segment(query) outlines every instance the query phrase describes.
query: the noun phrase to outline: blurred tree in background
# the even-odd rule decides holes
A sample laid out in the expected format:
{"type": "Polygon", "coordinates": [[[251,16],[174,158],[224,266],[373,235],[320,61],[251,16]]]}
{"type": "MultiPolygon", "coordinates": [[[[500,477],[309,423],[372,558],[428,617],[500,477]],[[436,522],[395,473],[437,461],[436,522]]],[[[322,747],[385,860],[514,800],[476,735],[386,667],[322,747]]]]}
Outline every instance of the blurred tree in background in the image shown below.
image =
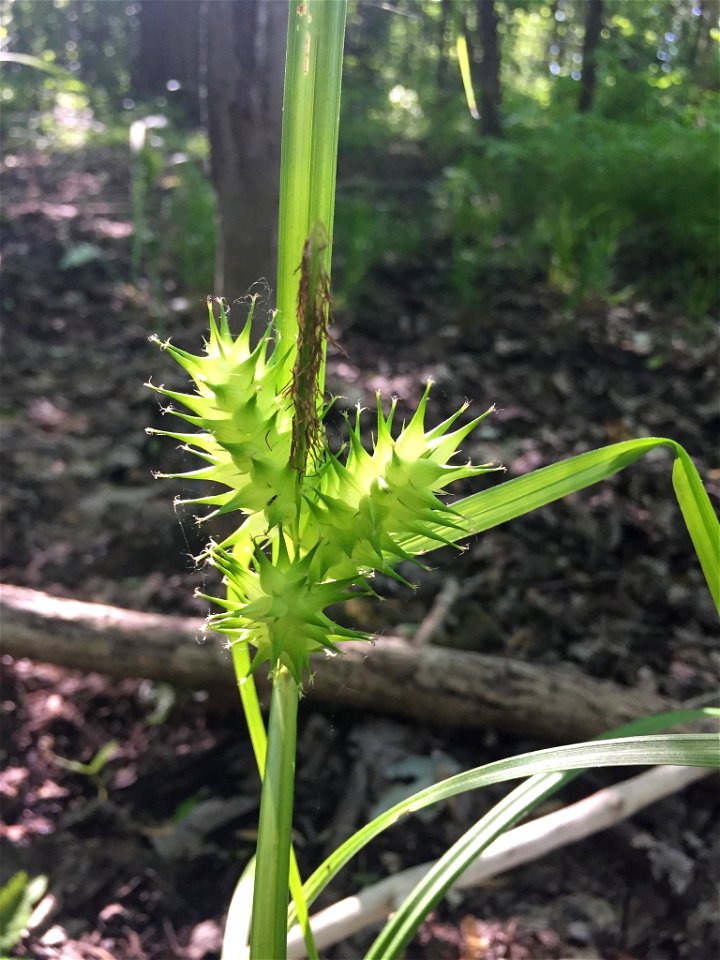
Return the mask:
{"type": "Polygon", "coordinates": [[[501,82],[500,78],[501,58],[498,31],[499,18],[494,0],[478,0],[476,5],[477,35],[479,39],[479,53],[475,58],[478,62],[477,76],[480,89],[481,111],[480,117],[483,134],[498,135],[501,130],[500,112],[501,98],[501,82]]]}
{"type": "Polygon", "coordinates": [[[584,0],[585,12],[585,21],[582,54],[581,87],[578,108],[581,112],[588,112],[592,107],[595,93],[597,76],[596,53],[601,36],[604,0],[584,0]]]}
{"type": "Polygon", "coordinates": [[[258,0],[237,3],[232,0],[216,0],[205,5],[207,48],[207,113],[210,144],[212,178],[218,197],[219,242],[214,289],[230,301],[243,296],[256,281],[265,278],[272,287],[275,283],[283,82],[288,12],[286,3],[268,3],[258,0]]]}
{"type": "MultiPolygon", "coordinates": [[[[356,297],[376,271],[431,273],[437,286],[468,305],[497,285],[545,282],[570,298],[644,295],[674,301],[693,316],[704,317],[717,301],[717,272],[718,0],[387,0],[356,0],[349,17],[340,153],[336,240],[339,297],[356,297]],[[473,120],[465,102],[457,58],[457,39],[467,39],[480,120],[473,120]]],[[[5,63],[0,91],[4,142],[67,149],[125,140],[131,123],[151,115],[164,117],[143,143],[154,159],[145,165],[147,207],[144,270],[174,271],[181,286],[210,290],[217,248],[217,280],[230,298],[243,294],[255,279],[274,276],[274,198],[260,184],[275,182],[285,4],[199,0],[53,0],[3,0],[0,9],[3,51],[29,55],[68,71],[63,77],[38,73],[19,63],[5,63]],[[217,246],[212,209],[220,210],[217,246]]]]}
{"type": "Polygon", "coordinates": [[[156,0],[139,4],[137,53],[133,65],[132,84],[134,92],[141,97],[164,96],[170,89],[181,106],[186,122],[196,124],[200,121],[201,0],[156,0]]]}

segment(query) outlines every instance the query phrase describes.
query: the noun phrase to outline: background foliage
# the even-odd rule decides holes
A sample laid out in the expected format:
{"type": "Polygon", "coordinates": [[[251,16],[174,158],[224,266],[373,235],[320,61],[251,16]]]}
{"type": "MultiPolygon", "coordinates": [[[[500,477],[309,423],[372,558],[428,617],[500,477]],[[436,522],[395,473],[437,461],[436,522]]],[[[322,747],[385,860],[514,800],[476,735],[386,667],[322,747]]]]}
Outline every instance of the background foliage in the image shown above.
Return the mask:
{"type": "MultiPolygon", "coordinates": [[[[351,5],[342,110],[336,238],[338,291],[345,298],[363,294],[379,271],[401,272],[409,264],[432,273],[440,289],[470,305],[490,289],[511,282],[544,281],[569,299],[645,296],[673,301],[695,319],[706,317],[716,303],[719,240],[716,192],[718,10],[715,0],[657,0],[648,4],[604,0],[603,25],[596,51],[597,79],[590,111],[578,112],[587,6],[578,0],[496,0],[500,98],[498,136],[485,136],[464,102],[456,52],[457,35],[468,36],[477,88],[482,90],[484,53],[476,3],[465,0],[398,0],[390,5],[359,1],[351,5]]],[[[179,82],[154,97],[138,98],[144,66],[138,61],[142,5],[120,1],[57,0],[39,5],[29,0],[4,0],[1,7],[3,50],[32,55],[68,70],[66,78],[40,74],[20,64],[7,64],[2,79],[2,132],[8,144],[31,137],[36,145],[77,146],[92,140],[123,141],[130,120],[160,113],[169,123],[151,132],[145,147],[156,156],[144,169],[156,248],[150,244],[144,267],[151,272],[173,269],[188,290],[208,288],[214,254],[211,220],[213,198],[204,166],[206,149],[195,131],[204,110],[189,109],[179,82]]]]}

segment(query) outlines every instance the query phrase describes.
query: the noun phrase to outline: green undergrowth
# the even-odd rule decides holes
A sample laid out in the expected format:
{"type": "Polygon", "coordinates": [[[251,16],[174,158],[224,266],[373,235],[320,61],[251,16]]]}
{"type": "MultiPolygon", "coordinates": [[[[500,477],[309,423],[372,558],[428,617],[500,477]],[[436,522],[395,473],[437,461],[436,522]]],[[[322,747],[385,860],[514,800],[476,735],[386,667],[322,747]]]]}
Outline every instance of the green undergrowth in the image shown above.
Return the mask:
{"type": "MultiPolygon", "coordinates": [[[[346,190],[340,185],[337,206],[338,278],[339,290],[347,296],[362,288],[363,279],[378,265],[431,260],[448,291],[467,305],[501,277],[509,283],[544,281],[572,300],[636,295],[670,303],[699,320],[716,307],[720,243],[716,162],[717,135],[712,125],[691,127],[667,120],[643,126],[597,116],[571,115],[530,125],[509,126],[506,137],[468,144],[428,182],[419,178],[416,188],[390,200],[379,183],[349,181],[346,190]],[[410,207],[415,231],[407,226],[410,207]]],[[[408,168],[420,163],[409,153],[408,168]]]]}

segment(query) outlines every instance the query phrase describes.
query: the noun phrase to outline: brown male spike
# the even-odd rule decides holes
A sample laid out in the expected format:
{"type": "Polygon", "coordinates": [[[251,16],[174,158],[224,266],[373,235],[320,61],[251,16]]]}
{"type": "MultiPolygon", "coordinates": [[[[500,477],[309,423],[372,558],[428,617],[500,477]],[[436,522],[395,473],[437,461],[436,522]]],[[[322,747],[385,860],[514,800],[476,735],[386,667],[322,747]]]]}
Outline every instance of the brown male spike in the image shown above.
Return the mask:
{"type": "Polygon", "coordinates": [[[294,406],[292,441],[290,463],[300,476],[306,472],[308,456],[322,447],[322,426],[319,414],[321,402],[321,376],[331,310],[330,281],[322,259],[327,245],[327,237],[324,227],[319,223],[314,225],[303,247],[297,308],[298,328],[297,349],[292,382],[288,390],[294,406]]]}

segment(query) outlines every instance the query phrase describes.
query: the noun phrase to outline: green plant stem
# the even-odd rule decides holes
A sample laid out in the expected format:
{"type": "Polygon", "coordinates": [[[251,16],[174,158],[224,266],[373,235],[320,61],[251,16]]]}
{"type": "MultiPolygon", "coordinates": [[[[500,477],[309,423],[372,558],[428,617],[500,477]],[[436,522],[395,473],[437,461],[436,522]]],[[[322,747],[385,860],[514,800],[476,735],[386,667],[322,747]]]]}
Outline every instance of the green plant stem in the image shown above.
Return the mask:
{"type": "Polygon", "coordinates": [[[254,679],[249,673],[251,658],[246,644],[236,643],[231,646],[232,661],[239,693],[258,770],[261,780],[264,776],[267,748],[267,738],[254,679]]]}
{"type": "MultiPolygon", "coordinates": [[[[281,341],[289,347],[295,343],[298,330],[296,315],[299,279],[298,271],[305,242],[313,226],[322,224],[328,239],[321,264],[326,274],[330,275],[343,47],[347,5],[346,0],[290,0],[285,81],[281,155],[277,296],[278,326],[281,341]]],[[[287,367],[289,375],[293,364],[293,358],[288,356],[287,367]]],[[[321,369],[319,382],[322,389],[323,373],[321,369]]]]}
{"type": "MultiPolygon", "coordinates": [[[[249,672],[251,659],[246,644],[236,644],[231,645],[232,661],[241,701],[260,778],[264,780],[267,749],[267,737],[254,678],[249,672]]],[[[309,960],[318,960],[317,950],[309,924],[309,914],[305,900],[302,881],[294,851],[291,846],[290,853],[290,891],[293,902],[293,917],[297,919],[302,931],[309,960]]],[[[238,915],[250,910],[243,897],[234,896],[230,906],[223,948],[223,960],[231,960],[242,955],[247,940],[240,943],[229,942],[233,929],[249,929],[249,918],[241,919],[238,915]]],[[[238,886],[243,885],[245,874],[239,879],[238,886]]]]}
{"type": "Polygon", "coordinates": [[[267,752],[261,800],[250,946],[250,960],[284,960],[287,952],[287,926],[288,892],[293,803],[298,701],[298,687],[289,671],[282,666],[274,676],[270,711],[267,752]]]}

